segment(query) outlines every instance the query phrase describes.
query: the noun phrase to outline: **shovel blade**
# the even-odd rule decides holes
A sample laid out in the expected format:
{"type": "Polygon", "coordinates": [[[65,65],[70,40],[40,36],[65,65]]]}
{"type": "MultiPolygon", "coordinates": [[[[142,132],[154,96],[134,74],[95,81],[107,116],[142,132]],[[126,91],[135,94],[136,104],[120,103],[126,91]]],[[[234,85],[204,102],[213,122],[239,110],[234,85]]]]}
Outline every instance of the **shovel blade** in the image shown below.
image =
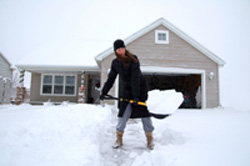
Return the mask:
{"type": "Polygon", "coordinates": [[[163,119],[168,117],[172,114],[159,114],[151,113],[150,111],[150,115],[155,118],[159,119],[163,119]]]}

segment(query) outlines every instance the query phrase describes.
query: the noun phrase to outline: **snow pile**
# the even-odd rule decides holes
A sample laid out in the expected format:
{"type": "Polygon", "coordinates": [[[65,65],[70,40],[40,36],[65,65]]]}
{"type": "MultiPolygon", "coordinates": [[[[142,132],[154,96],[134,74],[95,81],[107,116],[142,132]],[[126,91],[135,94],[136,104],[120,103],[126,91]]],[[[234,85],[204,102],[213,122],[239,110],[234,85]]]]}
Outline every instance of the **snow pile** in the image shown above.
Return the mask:
{"type": "Polygon", "coordinates": [[[146,101],[148,108],[150,111],[150,112],[158,114],[173,114],[179,107],[183,101],[183,96],[181,92],[177,92],[174,90],[167,90],[163,91],[157,90],[153,90],[148,92],[148,100],[146,101]]]}
{"type": "Polygon", "coordinates": [[[115,129],[117,122],[117,109],[110,106],[105,107],[85,104],[79,104],[75,105],[67,104],[63,104],[63,106],[55,106],[51,105],[37,106],[24,105],[18,106],[0,106],[0,166],[28,166],[32,165],[39,166],[87,166],[91,165],[96,166],[142,166],[167,166],[220,166],[224,165],[229,166],[250,166],[250,112],[241,112],[227,108],[228,109],[186,110],[182,109],[177,111],[171,116],[163,120],[160,120],[152,118],[155,129],[154,132],[155,150],[151,151],[146,147],[146,140],[140,119],[130,119],[124,132],[123,147],[119,149],[113,149],[112,146],[115,140],[115,129]]]}
{"type": "Polygon", "coordinates": [[[15,165],[22,166],[32,165],[41,166],[64,166],[72,165],[70,166],[85,165],[100,165],[99,141],[99,134],[104,122],[110,114],[110,109],[105,108],[98,106],[83,104],[78,105],[60,106],[52,106],[48,105],[44,106],[37,106],[23,105],[19,107],[11,106],[0,110],[0,165],[3,166],[15,165]]]}
{"type": "Polygon", "coordinates": [[[250,113],[236,111],[229,109],[218,109],[196,110],[186,110],[178,110],[175,114],[163,121],[153,119],[154,126],[156,128],[154,132],[156,145],[154,150],[151,152],[145,151],[136,157],[131,165],[135,166],[144,165],[149,166],[153,165],[162,166],[168,165],[169,166],[212,166],[219,166],[223,165],[232,166],[238,166],[236,165],[246,166],[250,166],[250,160],[249,156],[250,154],[250,113]]]}

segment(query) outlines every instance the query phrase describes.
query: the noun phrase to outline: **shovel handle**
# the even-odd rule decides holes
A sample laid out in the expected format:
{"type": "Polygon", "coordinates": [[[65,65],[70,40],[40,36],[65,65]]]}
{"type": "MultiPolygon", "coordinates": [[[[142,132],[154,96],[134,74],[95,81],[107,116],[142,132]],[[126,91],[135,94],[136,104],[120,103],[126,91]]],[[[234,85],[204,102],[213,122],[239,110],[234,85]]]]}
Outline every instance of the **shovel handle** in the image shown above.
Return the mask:
{"type": "MultiPolygon", "coordinates": [[[[109,100],[117,100],[122,102],[125,101],[123,102],[128,102],[132,104],[136,104],[136,101],[135,100],[131,100],[120,98],[114,97],[110,95],[106,95],[105,94],[104,99],[109,100]]],[[[170,116],[172,114],[157,114],[151,113],[149,112],[152,117],[159,119],[163,119],[170,116]]],[[[138,105],[146,106],[146,103],[144,102],[139,102],[141,101],[137,102],[137,106],[138,105]]]]}
{"type": "MultiPolygon", "coordinates": [[[[136,103],[136,101],[134,100],[130,100],[128,101],[132,104],[135,104],[143,106],[146,106],[146,103],[144,102],[140,102],[140,101],[136,103]]],[[[120,101],[122,100],[121,98],[120,101]]]]}
{"type": "Polygon", "coordinates": [[[107,100],[119,100],[119,98],[111,96],[112,95],[104,95],[104,99],[107,100]]]}
{"type": "MultiPolygon", "coordinates": [[[[135,100],[131,100],[120,98],[114,97],[110,95],[106,95],[105,94],[104,99],[109,100],[118,100],[122,102],[128,102],[132,104],[136,104],[136,101],[135,100]]],[[[139,102],[141,101],[137,102],[137,105],[146,106],[146,103],[144,102],[139,102]]]]}

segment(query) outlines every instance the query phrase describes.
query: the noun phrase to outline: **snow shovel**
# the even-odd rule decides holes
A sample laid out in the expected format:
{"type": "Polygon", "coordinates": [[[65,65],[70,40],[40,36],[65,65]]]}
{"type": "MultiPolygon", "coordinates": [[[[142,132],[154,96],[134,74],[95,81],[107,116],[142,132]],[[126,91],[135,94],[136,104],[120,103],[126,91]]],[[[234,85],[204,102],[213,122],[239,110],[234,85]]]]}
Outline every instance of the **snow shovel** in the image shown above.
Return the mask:
{"type": "MultiPolygon", "coordinates": [[[[112,95],[105,95],[104,98],[106,100],[117,100],[121,102],[128,102],[132,104],[138,104],[136,105],[146,106],[146,103],[144,102],[137,102],[134,100],[125,99],[111,96],[112,95]]],[[[163,119],[171,115],[172,114],[158,114],[149,112],[152,117],[159,119],[163,119]]]]}

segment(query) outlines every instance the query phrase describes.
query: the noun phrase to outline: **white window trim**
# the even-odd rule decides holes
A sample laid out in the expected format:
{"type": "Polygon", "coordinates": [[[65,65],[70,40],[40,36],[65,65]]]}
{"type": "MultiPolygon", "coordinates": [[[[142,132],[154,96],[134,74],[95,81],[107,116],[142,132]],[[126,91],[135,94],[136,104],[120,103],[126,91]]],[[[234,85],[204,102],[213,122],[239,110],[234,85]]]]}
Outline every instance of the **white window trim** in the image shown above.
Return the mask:
{"type": "Polygon", "coordinates": [[[45,73],[41,75],[41,79],[40,94],[42,96],[70,96],[68,97],[76,96],[77,92],[76,93],[77,87],[76,88],[77,84],[77,75],[71,74],[47,74],[45,73]],[[44,94],[43,91],[43,79],[45,75],[53,76],[52,77],[52,93],[50,94],[44,94]],[[64,76],[63,90],[63,94],[54,94],[54,90],[55,82],[54,77],[56,76],[64,76]],[[74,90],[74,94],[65,94],[65,88],[64,88],[66,85],[66,76],[74,76],[75,78],[74,90]]]}
{"type": "Polygon", "coordinates": [[[201,92],[202,98],[201,96],[202,104],[201,109],[206,109],[207,104],[206,103],[206,72],[205,70],[195,69],[177,68],[162,67],[148,66],[141,66],[141,70],[143,74],[150,73],[155,73],[164,74],[169,73],[186,74],[200,74],[201,76],[201,92]]]}
{"type": "Polygon", "coordinates": [[[155,44],[169,44],[169,31],[165,30],[155,30],[155,44]],[[161,33],[166,34],[166,40],[165,41],[161,40],[158,40],[158,34],[161,33]]]}
{"type": "MultiPolygon", "coordinates": [[[[205,70],[193,69],[175,68],[162,67],[148,66],[141,66],[141,70],[143,74],[147,74],[151,73],[151,74],[155,73],[164,74],[170,73],[187,74],[200,74],[201,76],[201,98],[202,102],[201,109],[206,109],[207,105],[206,100],[206,72],[205,70]]],[[[119,90],[118,86],[119,84],[119,80],[116,80],[116,89],[115,94],[118,94],[119,90]]]]}

